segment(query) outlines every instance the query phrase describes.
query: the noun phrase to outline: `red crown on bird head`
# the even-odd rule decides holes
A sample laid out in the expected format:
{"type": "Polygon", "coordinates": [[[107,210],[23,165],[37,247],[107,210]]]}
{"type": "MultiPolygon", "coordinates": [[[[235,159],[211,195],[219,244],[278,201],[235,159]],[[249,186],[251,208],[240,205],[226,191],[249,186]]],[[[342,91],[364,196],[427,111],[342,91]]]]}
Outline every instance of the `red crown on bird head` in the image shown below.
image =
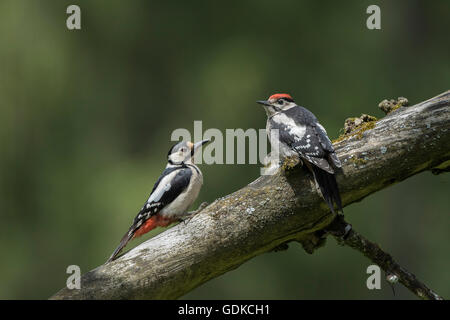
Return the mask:
{"type": "Polygon", "coordinates": [[[289,100],[294,101],[291,95],[284,93],[276,93],[278,94],[274,94],[270,96],[268,100],[276,100],[282,98],[288,99],[289,100]]]}

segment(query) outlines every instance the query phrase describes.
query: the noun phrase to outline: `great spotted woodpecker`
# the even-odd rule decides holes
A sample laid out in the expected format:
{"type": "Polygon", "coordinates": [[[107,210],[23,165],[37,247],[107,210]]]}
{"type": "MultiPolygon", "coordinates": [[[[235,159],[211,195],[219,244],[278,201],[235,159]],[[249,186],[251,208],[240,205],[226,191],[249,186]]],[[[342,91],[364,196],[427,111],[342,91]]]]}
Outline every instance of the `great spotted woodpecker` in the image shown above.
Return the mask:
{"type": "Polygon", "coordinates": [[[174,222],[179,221],[188,216],[187,210],[196,199],[203,183],[203,177],[201,171],[193,162],[194,155],[199,148],[211,140],[204,140],[194,144],[191,142],[181,142],[173,146],[168,153],[168,164],[155,184],[148,199],[135,218],[131,226],[107,262],[113,261],[131,239],[138,237],[159,226],[164,227],[174,222]]]}
{"type": "Polygon", "coordinates": [[[307,168],[311,171],[325,201],[332,212],[335,213],[334,206],[334,202],[337,206],[338,210],[342,212],[342,203],[338,187],[335,176],[335,168],[341,168],[341,163],[337,156],[324,128],[318,121],[314,114],[305,108],[297,105],[289,94],[275,94],[270,96],[268,100],[260,101],[256,102],[262,104],[268,116],[266,128],[272,147],[276,146],[280,149],[278,153],[282,158],[289,157],[295,157],[305,164],[307,168]],[[278,130],[278,135],[270,134],[272,130],[278,130]],[[280,141],[273,141],[277,136],[280,141]]]}

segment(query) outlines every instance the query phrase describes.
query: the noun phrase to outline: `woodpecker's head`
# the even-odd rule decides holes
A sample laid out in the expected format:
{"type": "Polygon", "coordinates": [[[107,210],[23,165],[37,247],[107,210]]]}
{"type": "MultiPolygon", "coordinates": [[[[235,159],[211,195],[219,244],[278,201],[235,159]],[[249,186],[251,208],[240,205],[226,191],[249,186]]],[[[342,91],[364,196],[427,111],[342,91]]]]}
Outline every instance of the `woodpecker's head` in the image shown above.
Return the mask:
{"type": "Polygon", "coordinates": [[[184,141],[178,143],[171,148],[168,153],[168,160],[169,164],[174,165],[179,165],[185,163],[192,163],[194,155],[199,148],[211,140],[207,139],[195,143],[195,144],[189,141],[186,142],[184,141]]]}
{"type": "Polygon", "coordinates": [[[262,104],[265,109],[268,116],[270,116],[274,114],[283,110],[286,110],[296,105],[292,97],[288,94],[273,94],[266,100],[257,101],[257,103],[262,104]]]}

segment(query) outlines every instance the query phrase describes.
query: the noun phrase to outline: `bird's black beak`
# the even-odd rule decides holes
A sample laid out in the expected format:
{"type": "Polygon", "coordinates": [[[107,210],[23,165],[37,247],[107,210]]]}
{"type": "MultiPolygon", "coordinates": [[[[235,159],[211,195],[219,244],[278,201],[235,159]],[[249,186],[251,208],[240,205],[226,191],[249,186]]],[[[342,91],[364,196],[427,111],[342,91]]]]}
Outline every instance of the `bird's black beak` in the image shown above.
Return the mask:
{"type": "Polygon", "coordinates": [[[200,141],[194,144],[193,146],[193,150],[194,152],[198,149],[203,145],[211,141],[210,139],[207,139],[200,141]]]}
{"type": "Polygon", "coordinates": [[[261,101],[256,101],[257,103],[262,105],[265,106],[270,106],[270,103],[269,102],[264,100],[259,100],[261,101]]]}

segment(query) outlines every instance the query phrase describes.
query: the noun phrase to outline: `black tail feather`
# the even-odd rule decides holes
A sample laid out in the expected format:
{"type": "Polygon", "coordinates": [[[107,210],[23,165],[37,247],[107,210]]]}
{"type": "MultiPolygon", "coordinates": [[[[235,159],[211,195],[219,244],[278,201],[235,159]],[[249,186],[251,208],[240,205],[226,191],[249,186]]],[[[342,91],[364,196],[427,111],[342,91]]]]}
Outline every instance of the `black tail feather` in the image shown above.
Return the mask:
{"type": "Polygon", "coordinates": [[[329,173],[314,165],[311,165],[314,177],[318,184],[325,201],[329,207],[332,212],[335,213],[334,206],[334,202],[337,206],[338,210],[339,211],[343,212],[341,199],[338,186],[336,180],[335,175],[329,173]]]}
{"type": "Polygon", "coordinates": [[[114,251],[110,258],[107,261],[107,263],[113,261],[122,250],[127,244],[131,239],[133,236],[133,234],[130,229],[123,237],[120,242],[118,246],[114,251]]]}

